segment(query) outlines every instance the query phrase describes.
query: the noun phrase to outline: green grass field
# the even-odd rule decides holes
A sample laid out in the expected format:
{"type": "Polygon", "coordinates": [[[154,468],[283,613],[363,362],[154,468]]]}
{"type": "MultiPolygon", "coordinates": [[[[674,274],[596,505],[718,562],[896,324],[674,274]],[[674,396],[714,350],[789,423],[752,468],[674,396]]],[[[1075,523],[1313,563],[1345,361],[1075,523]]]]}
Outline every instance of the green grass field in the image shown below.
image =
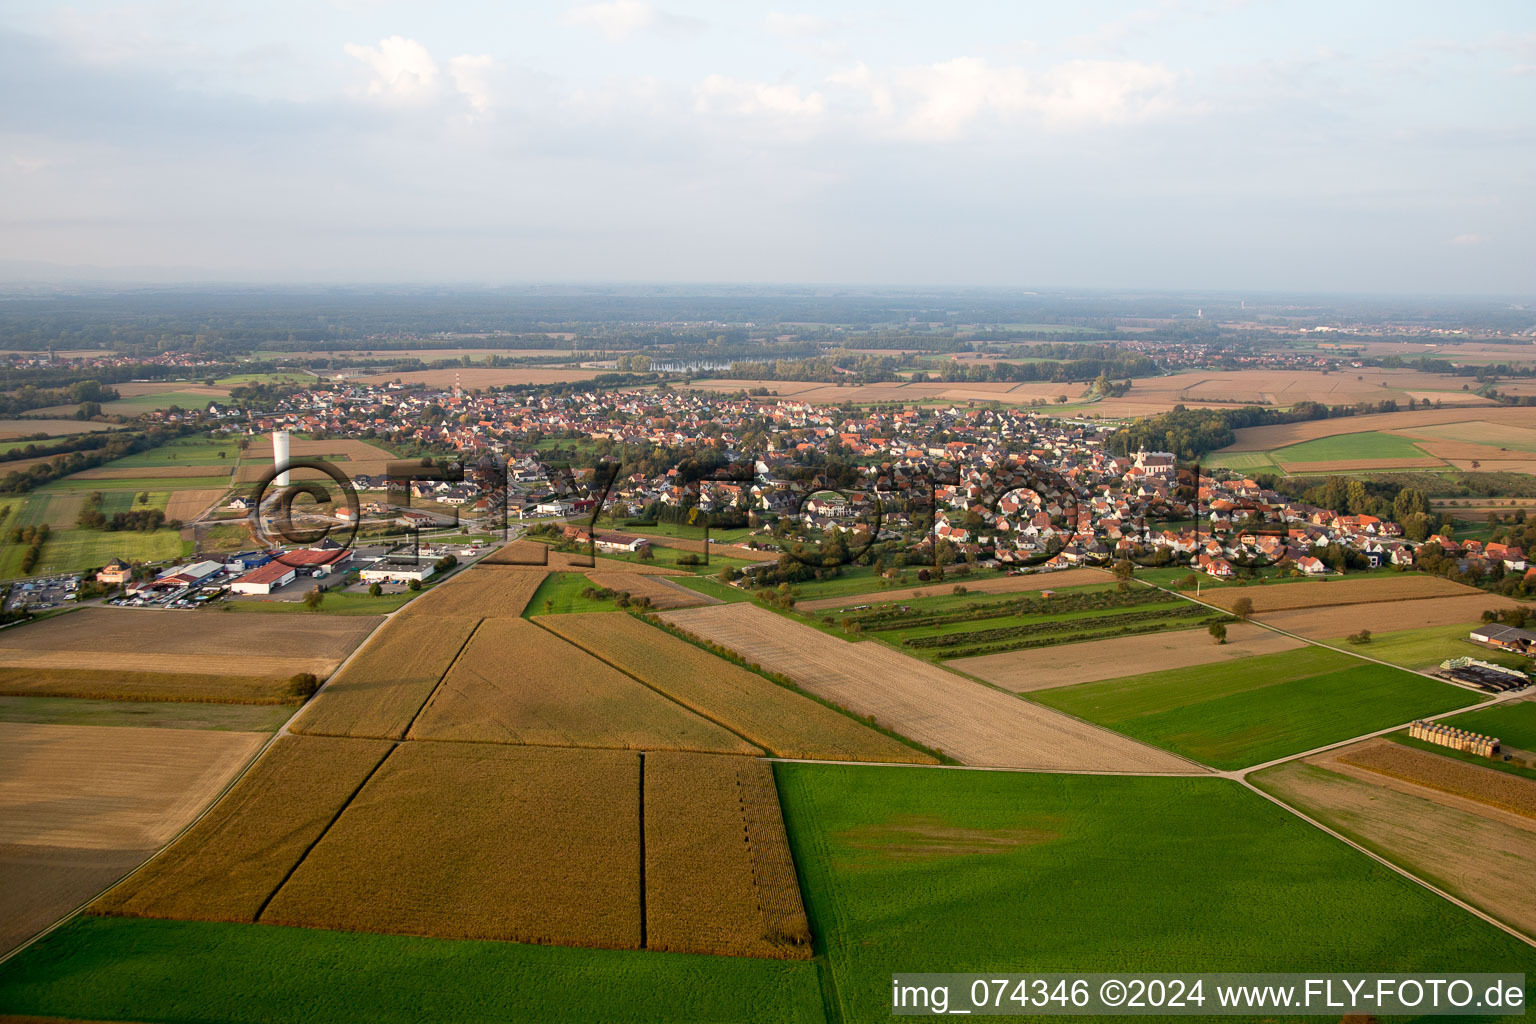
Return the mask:
{"type": "Polygon", "coordinates": [[[735,587],[722,584],[711,576],[684,576],[671,578],[677,584],[726,603],[734,603],[752,600],[752,595],[735,587]]]}
{"type": "MultiPolygon", "coordinates": [[[[632,534],[701,542],[703,538],[703,530],[699,527],[668,523],[660,523],[644,526],[626,526],[621,519],[617,525],[600,525],[599,529],[610,528],[620,532],[632,534]]],[[[748,538],[752,531],[749,527],[711,529],[709,535],[710,541],[731,544],[748,538]]]]}
{"type": "Polygon", "coordinates": [[[1471,657],[1513,668],[1528,667],[1531,661],[1517,654],[1498,651],[1470,641],[1469,634],[1475,626],[1468,624],[1425,628],[1373,634],[1369,643],[1355,648],[1343,638],[1326,641],[1335,646],[1358,650],[1360,654],[1406,668],[1419,669],[1437,665],[1445,660],[1458,657],[1471,657]]]}
{"type": "Polygon", "coordinates": [[[1411,439],[1381,432],[1362,432],[1316,439],[1276,449],[1267,454],[1275,461],[1286,463],[1366,460],[1382,458],[1422,458],[1427,456],[1411,439]]]}
{"type": "Polygon", "coordinates": [[[843,1021],[889,1020],[891,975],[911,971],[1245,971],[1442,970],[1451,963],[1531,974],[1536,952],[1227,780],[1165,779],[779,764],[775,770],[817,948],[827,959],[843,1021]]]}
{"type": "Polygon", "coordinates": [[[180,702],[116,701],[60,697],[0,696],[0,721],[45,724],[197,729],[221,731],[270,732],[279,728],[294,712],[293,706],[271,706],[180,702]]]}
{"type": "Polygon", "coordinates": [[[524,612],[525,617],[547,614],[564,614],[578,612],[609,612],[619,610],[613,601],[583,597],[580,592],[594,584],[583,574],[578,572],[549,573],[529,602],[524,612]]]}
{"type": "MultiPolygon", "coordinates": [[[[116,556],[137,562],[175,560],[191,553],[192,543],[181,540],[178,531],[162,529],[146,533],[135,531],[106,532],[92,530],[65,529],[52,531],[31,574],[35,576],[61,572],[70,572],[102,566],[116,556]]],[[[23,545],[0,545],[0,579],[13,579],[21,575],[20,568],[23,545]]]]}
{"type": "Polygon", "coordinates": [[[1201,466],[1227,469],[1239,472],[1252,473],[1278,473],[1278,468],[1266,452],[1214,452],[1201,458],[1201,466]]]}
{"type": "Polygon", "coordinates": [[[205,465],[226,471],[234,465],[239,453],[237,442],[230,440],[211,440],[204,438],[180,438],[164,445],[118,459],[107,464],[114,468],[185,466],[205,465]]]}
{"type": "Polygon", "coordinates": [[[723,1024],[814,1024],[825,1020],[816,963],[637,951],[599,950],[481,941],[432,939],[256,925],[87,917],[79,918],[0,967],[0,1014],[122,1021],[218,1021],[224,1024],[293,1024],[300,1021],[333,1024],[499,1024],[521,1021],[633,1024],[687,1020],[723,1024]]]}
{"type": "Polygon", "coordinates": [[[1246,659],[1037,691],[1026,695],[1031,699],[1221,769],[1238,769],[1430,715],[1474,704],[1480,698],[1470,691],[1316,646],[1246,659]]]}
{"type": "Polygon", "coordinates": [[[1525,751],[1536,752],[1536,702],[1522,701],[1469,712],[1444,721],[1449,725],[1499,738],[1504,745],[1511,746],[1525,751]]]}

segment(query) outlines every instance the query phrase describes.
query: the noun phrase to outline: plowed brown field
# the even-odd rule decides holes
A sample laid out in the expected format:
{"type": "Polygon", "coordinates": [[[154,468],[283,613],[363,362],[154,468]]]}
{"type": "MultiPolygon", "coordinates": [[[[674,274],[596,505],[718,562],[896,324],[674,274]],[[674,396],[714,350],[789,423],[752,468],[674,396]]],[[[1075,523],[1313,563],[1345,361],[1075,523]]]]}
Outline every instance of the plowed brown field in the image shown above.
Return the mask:
{"type": "Polygon", "coordinates": [[[618,592],[627,592],[633,598],[648,598],[652,607],[659,609],[669,609],[694,607],[710,603],[705,597],[668,582],[663,578],[641,574],[604,571],[600,572],[589,572],[585,575],[594,585],[618,592]]]}
{"type": "MultiPolygon", "coordinates": [[[[1250,599],[1255,613],[1319,607],[1434,598],[1481,596],[1483,591],[1439,577],[1416,573],[1397,575],[1334,579],[1323,581],[1300,581],[1262,586],[1232,587],[1202,592],[1199,596],[1202,601],[1229,610],[1241,599],[1250,599]]],[[[1192,590],[1184,596],[1196,596],[1192,590]]]]}
{"type": "Polygon", "coordinates": [[[1337,637],[1343,624],[1352,630],[1367,630],[1374,633],[1465,623],[1476,626],[1484,609],[1517,608],[1519,602],[1501,595],[1480,594],[1349,605],[1346,611],[1336,607],[1308,608],[1261,613],[1259,617],[1265,624],[1312,639],[1322,640],[1337,637]]]}

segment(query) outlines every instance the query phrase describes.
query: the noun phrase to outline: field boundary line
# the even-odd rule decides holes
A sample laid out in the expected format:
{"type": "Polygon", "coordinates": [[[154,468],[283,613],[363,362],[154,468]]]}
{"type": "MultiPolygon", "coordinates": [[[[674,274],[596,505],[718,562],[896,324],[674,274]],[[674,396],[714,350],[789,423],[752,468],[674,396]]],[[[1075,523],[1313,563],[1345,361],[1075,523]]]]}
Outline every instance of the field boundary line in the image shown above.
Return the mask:
{"type": "Polygon", "coordinates": [[[309,843],[299,857],[269,894],[265,897],[253,916],[252,923],[259,923],[262,915],[272,900],[305,861],[314,848],[325,836],[361,791],[400,746],[400,742],[392,742],[389,749],[356,787],[311,843],[309,843]]]}
{"type": "Polygon", "coordinates": [[[402,732],[401,741],[406,740],[415,723],[430,704],[435,697],[441,686],[458,662],[474,637],[486,620],[481,618],[476,624],[435,684],[432,690],[414,714],[402,732]]]}
{"type": "Polygon", "coordinates": [[[1513,937],[1530,947],[1536,948],[1536,940],[1466,901],[1417,876],[1406,868],[1391,861],[1344,834],[1321,822],[1266,791],[1244,778],[1237,778],[1239,784],[1309,824],[1368,857],[1372,860],[1513,937]]]}
{"type": "Polygon", "coordinates": [[[645,751],[638,751],[638,852],[639,886],[638,890],[640,935],[639,949],[648,949],[646,856],[645,827],[645,751]]]}

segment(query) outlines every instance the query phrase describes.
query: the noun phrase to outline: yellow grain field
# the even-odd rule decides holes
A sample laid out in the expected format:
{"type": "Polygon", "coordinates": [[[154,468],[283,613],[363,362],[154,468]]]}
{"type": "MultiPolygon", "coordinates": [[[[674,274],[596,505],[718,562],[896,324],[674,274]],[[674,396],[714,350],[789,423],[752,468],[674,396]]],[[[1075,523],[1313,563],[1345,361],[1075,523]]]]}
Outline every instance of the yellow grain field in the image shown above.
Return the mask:
{"type": "Polygon", "coordinates": [[[685,706],[782,757],[879,762],[934,763],[933,758],[817,702],[714,655],[631,616],[606,613],[542,616],[540,624],[685,706]]]}
{"type": "Polygon", "coordinates": [[[647,948],[666,951],[786,959],[810,959],[811,938],[769,763],[726,755],[655,753],[644,755],[644,771],[647,948]]]}
{"type": "Polygon", "coordinates": [[[793,679],[801,688],[967,764],[1004,767],[1139,771],[1174,774],[1199,774],[1204,770],[1178,757],[997,690],[873,642],[849,643],[762,608],[740,603],[662,613],[663,619],[697,636],[735,651],[749,662],[793,679]]]}
{"type": "Polygon", "coordinates": [[[478,744],[406,743],[394,751],[305,858],[259,917],[261,922],[347,930],[633,949],[641,944],[640,755],[630,752],[514,747],[478,744]]]}
{"type": "Polygon", "coordinates": [[[90,911],[99,914],[196,920],[251,922],[280,884],[393,747],[389,742],[289,736],[279,738],[209,813],[172,846],[93,904],[90,911]]]}
{"type": "Polygon", "coordinates": [[[176,519],[186,522],[195,519],[208,509],[226,493],[226,489],[193,489],[172,492],[166,507],[167,518],[176,519]]]}
{"type": "Polygon", "coordinates": [[[761,751],[739,737],[671,701],[540,627],[520,619],[485,619],[408,731],[408,739],[473,741],[506,744],[643,749],[671,749],[756,754],[761,751]]]}
{"type": "Polygon", "coordinates": [[[491,618],[519,616],[544,579],[544,572],[513,573],[483,570],[477,566],[463,572],[451,579],[432,588],[411,602],[402,612],[411,616],[491,618]]]}
{"type": "Polygon", "coordinates": [[[400,739],[479,624],[478,618],[439,616],[403,612],[394,616],[314,699],[291,726],[294,732],[316,735],[400,739]]]}

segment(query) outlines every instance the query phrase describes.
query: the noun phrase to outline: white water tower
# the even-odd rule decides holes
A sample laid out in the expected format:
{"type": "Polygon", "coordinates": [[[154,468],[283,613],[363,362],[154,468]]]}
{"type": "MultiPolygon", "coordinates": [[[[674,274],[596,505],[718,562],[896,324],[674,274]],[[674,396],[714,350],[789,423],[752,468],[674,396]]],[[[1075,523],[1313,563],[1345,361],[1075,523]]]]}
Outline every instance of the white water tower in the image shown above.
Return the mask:
{"type": "MultiPolygon", "coordinates": [[[[290,457],[290,436],[287,430],[275,430],[272,434],[272,438],[275,468],[286,467],[290,457]]],[[[274,484],[279,487],[287,487],[289,483],[289,471],[285,468],[274,478],[274,484]]]]}

